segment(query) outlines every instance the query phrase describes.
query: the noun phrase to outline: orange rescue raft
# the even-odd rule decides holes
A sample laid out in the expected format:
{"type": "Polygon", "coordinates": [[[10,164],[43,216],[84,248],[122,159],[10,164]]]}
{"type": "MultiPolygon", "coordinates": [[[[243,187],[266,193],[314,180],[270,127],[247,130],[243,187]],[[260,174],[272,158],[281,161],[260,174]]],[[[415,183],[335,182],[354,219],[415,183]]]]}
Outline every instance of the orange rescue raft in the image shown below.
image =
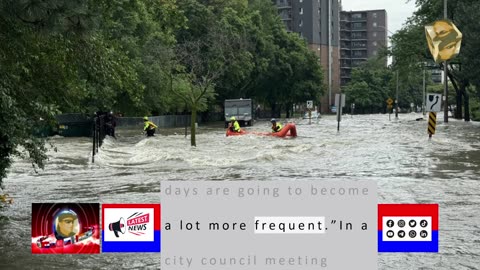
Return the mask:
{"type": "Polygon", "coordinates": [[[226,134],[226,136],[233,136],[251,134],[263,136],[267,136],[284,137],[288,136],[295,137],[297,136],[296,127],[294,123],[288,123],[283,127],[281,131],[273,133],[265,132],[249,132],[242,129],[240,132],[233,132],[229,129],[227,129],[226,134]]]}

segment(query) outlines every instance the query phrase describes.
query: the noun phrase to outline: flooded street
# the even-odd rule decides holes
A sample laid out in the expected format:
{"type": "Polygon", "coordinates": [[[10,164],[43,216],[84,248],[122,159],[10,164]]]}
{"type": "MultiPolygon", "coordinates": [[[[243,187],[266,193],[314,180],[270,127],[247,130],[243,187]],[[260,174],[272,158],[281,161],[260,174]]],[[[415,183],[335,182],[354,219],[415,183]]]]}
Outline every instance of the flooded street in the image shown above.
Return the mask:
{"type": "MultiPolygon", "coordinates": [[[[36,173],[28,162],[17,160],[4,183],[7,193],[15,199],[12,205],[0,210],[0,215],[9,219],[0,221],[0,269],[160,269],[159,254],[111,254],[54,256],[30,254],[31,202],[156,203],[160,198],[160,181],[165,180],[309,180],[313,181],[334,180],[373,180],[378,184],[378,203],[438,203],[440,208],[439,231],[440,253],[392,253],[379,255],[379,269],[480,269],[480,123],[467,123],[451,119],[447,126],[441,120],[432,141],[427,138],[427,121],[415,121],[421,114],[400,114],[400,121],[388,121],[388,115],[364,115],[344,116],[338,134],[335,116],[326,116],[308,126],[308,120],[296,120],[299,138],[289,139],[251,135],[227,137],[222,127],[200,127],[196,148],[190,148],[190,140],[180,128],[177,135],[161,135],[147,139],[135,132],[119,131],[117,141],[108,137],[92,165],[91,160],[91,139],[54,137],[50,141],[56,149],[50,148],[48,166],[36,173]]],[[[270,122],[258,122],[248,130],[268,131],[270,122]]]]}

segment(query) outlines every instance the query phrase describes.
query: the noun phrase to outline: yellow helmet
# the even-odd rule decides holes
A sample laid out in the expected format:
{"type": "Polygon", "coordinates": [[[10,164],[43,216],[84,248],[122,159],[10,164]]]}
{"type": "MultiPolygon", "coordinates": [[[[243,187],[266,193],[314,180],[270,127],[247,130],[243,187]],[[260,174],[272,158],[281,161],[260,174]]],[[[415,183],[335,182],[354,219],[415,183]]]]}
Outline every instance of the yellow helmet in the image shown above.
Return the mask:
{"type": "Polygon", "coordinates": [[[148,117],[146,115],[143,119],[144,121],[148,121],[148,117]]]}
{"type": "Polygon", "coordinates": [[[230,119],[230,121],[235,121],[236,119],[233,115],[230,119]]]}

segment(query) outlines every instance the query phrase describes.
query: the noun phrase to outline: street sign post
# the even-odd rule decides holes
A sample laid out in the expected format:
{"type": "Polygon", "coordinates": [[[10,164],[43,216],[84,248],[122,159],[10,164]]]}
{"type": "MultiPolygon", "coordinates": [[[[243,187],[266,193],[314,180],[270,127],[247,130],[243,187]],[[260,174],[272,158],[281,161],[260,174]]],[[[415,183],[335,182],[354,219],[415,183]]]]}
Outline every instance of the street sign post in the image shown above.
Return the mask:
{"type": "Polygon", "coordinates": [[[441,110],[442,96],[441,94],[429,93],[427,94],[426,107],[426,111],[431,112],[440,112],[441,110]]]}
{"type": "Polygon", "coordinates": [[[342,109],[345,105],[345,101],[346,97],[345,94],[336,94],[335,97],[335,105],[337,109],[337,120],[338,124],[337,127],[337,131],[339,131],[341,118],[342,113],[342,109]]]}
{"type": "Polygon", "coordinates": [[[308,100],[307,103],[307,109],[313,109],[313,101],[312,100],[308,100]]]}
{"type": "Polygon", "coordinates": [[[387,108],[389,115],[389,122],[391,119],[391,112],[393,107],[392,103],[393,105],[393,100],[390,98],[388,98],[386,102],[387,102],[387,108]]]}
{"type": "Polygon", "coordinates": [[[444,74],[444,91],[443,96],[445,104],[444,105],[444,123],[448,123],[448,84],[447,80],[448,68],[447,62],[459,54],[463,35],[453,23],[453,22],[447,19],[447,0],[444,1],[444,20],[438,20],[425,26],[425,31],[428,47],[433,57],[434,61],[438,64],[443,62],[444,74]]]}
{"type": "Polygon", "coordinates": [[[311,112],[313,108],[313,102],[312,100],[308,100],[307,103],[308,114],[309,122],[309,126],[311,123],[311,112]]]}
{"type": "Polygon", "coordinates": [[[429,113],[429,118],[427,130],[428,130],[429,137],[430,139],[434,133],[435,135],[436,123],[436,113],[441,111],[441,104],[442,96],[443,95],[439,94],[428,93],[427,96],[426,105],[426,109],[429,113]]]}

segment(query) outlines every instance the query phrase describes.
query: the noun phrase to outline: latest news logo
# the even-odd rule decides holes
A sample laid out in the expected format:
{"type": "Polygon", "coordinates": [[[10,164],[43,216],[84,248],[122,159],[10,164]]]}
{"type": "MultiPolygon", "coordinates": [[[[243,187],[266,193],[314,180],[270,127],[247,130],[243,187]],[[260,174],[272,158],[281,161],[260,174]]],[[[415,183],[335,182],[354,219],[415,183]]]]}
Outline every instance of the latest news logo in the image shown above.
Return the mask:
{"type": "Polygon", "coordinates": [[[122,216],[119,221],[109,224],[109,230],[114,232],[116,237],[120,237],[119,233],[125,234],[127,230],[127,232],[137,236],[143,236],[147,230],[147,225],[153,226],[153,224],[150,224],[150,213],[145,214],[142,212],[136,212],[126,219],[126,223],[122,216]]]}
{"type": "Polygon", "coordinates": [[[103,226],[102,243],[102,252],[160,252],[160,204],[102,204],[102,222],[103,226]]]}

